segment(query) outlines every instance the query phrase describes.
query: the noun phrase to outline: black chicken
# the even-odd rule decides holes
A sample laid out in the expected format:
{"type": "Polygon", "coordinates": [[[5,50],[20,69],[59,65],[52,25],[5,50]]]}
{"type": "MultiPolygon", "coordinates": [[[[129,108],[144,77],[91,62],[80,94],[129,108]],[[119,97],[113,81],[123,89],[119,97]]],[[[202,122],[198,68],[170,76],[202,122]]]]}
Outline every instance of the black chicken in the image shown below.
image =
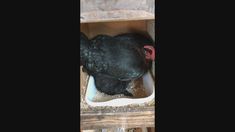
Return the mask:
{"type": "Polygon", "coordinates": [[[116,39],[112,37],[100,35],[92,40],[91,41],[88,45],[84,46],[82,46],[86,43],[81,43],[81,48],[82,50],[80,51],[82,56],[81,59],[82,64],[87,70],[89,74],[98,73],[102,73],[106,74],[123,81],[138,78],[144,74],[147,70],[147,66],[144,53],[144,50],[132,45],[128,44],[127,41],[119,41],[119,39],[116,39]]]}
{"type": "Polygon", "coordinates": [[[150,45],[153,46],[154,43],[150,36],[146,35],[139,34],[135,33],[124,33],[126,34],[122,34],[115,36],[114,37],[122,41],[127,41],[134,46],[139,46],[137,47],[142,48],[146,45],[150,45]]]}
{"type": "MultiPolygon", "coordinates": [[[[122,94],[126,95],[131,96],[131,95],[126,89],[131,80],[137,79],[143,75],[148,69],[148,61],[144,58],[146,57],[144,47],[143,47],[145,43],[152,44],[152,42],[148,40],[135,35],[130,34],[113,37],[105,35],[99,35],[90,41],[88,39],[82,32],[81,34],[81,40],[80,53],[81,57],[80,57],[82,65],[83,65],[87,72],[95,78],[95,83],[98,90],[107,94],[111,95],[118,94],[122,94]],[[136,39],[134,38],[139,37],[136,39]]],[[[152,59],[151,57],[147,59],[152,59]]]]}
{"type": "Polygon", "coordinates": [[[132,94],[127,91],[127,87],[128,87],[131,81],[121,81],[108,75],[100,73],[97,73],[93,75],[95,82],[96,88],[100,91],[109,95],[124,94],[126,96],[133,96],[132,94]]]}

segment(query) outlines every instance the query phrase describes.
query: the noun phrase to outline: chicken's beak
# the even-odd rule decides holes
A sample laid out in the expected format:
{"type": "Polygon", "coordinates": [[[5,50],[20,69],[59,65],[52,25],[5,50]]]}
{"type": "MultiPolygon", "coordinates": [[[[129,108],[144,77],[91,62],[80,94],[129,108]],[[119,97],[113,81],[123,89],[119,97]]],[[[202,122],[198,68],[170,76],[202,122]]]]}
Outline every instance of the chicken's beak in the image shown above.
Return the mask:
{"type": "Polygon", "coordinates": [[[146,58],[146,59],[154,61],[155,59],[155,48],[154,47],[149,45],[145,45],[144,48],[146,52],[145,54],[146,58]]]}

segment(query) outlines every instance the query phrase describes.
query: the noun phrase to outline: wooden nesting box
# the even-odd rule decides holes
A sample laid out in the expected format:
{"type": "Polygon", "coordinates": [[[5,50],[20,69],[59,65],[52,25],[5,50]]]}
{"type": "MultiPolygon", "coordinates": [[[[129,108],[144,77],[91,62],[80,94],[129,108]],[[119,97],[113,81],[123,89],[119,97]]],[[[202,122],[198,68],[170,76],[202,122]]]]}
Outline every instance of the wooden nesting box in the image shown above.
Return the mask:
{"type": "MultiPolygon", "coordinates": [[[[80,0],[81,22],[80,26],[81,32],[83,32],[90,38],[91,38],[99,34],[104,34],[113,36],[124,33],[142,33],[149,34],[155,41],[155,1],[153,0],[80,0]]],[[[154,100],[150,103],[139,106],[111,107],[106,107],[104,108],[100,107],[94,108],[87,105],[84,99],[87,84],[87,80],[88,76],[80,69],[81,76],[80,74],[81,102],[81,127],[83,130],[90,129],[106,128],[117,127],[134,128],[139,127],[154,127],[154,113],[155,109],[154,104],[154,100]]],[[[155,63],[153,63],[152,73],[155,79],[155,63]]]]}

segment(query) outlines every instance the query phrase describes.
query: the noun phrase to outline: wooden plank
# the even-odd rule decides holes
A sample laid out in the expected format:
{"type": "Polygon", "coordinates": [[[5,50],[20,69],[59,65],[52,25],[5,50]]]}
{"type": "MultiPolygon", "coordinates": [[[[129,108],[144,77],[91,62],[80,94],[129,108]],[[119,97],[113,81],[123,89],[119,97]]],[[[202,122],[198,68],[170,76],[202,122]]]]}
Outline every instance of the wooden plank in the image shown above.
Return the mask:
{"type": "MultiPolygon", "coordinates": [[[[148,33],[154,41],[156,40],[155,35],[155,20],[151,20],[153,21],[148,21],[146,22],[147,26],[147,31],[148,33]]],[[[155,60],[152,64],[152,74],[155,80],[155,60]]]]}
{"type": "Polygon", "coordinates": [[[80,0],[80,12],[82,13],[92,11],[103,11],[112,10],[116,8],[117,9],[121,9],[126,7],[126,9],[128,9],[127,5],[123,4],[125,5],[120,5],[120,6],[117,4],[121,2],[121,0],[120,0],[117,2],[116,2],[113,0],[80,0]]]}
{"type": "Polygon", "coordinates": [[[84,111],[80,114],[81,118],[81,123],[80,125],[83,130],[89,129],[107,128],[118,127],[130,128],[145,127],[154,127],[154,122],[155,118],[154,111],[155,113],[154,106],[150,106],[152,107],[134,108],[126,112],[120,111],[116,111],[115,113],[110,111],[111,112],[103,111],[84,111]]]}
{"type": "Polygon", "coordinates": [[[156,131],[155,127],[150,127],[152,128],[148,128],[148,132],[156,132],[156,131]]]}
{"type": "Polygon", "coordinates": [[[155,5],[154,6],[155,0],[80,0],[80,12],[82,13],[92,11],[104,11],[121,10],[142,10],[151,12],[151,11],[155,5]]]}
{"type": "Polygon", "coordinates": [[[140,20],[151,20],[155,19],[155,18],[154,14],[145,11],[133,10],[116,10],[112,11],[96,11],[81,13],[81,17],[80,22],[82,23],[86,23],[103,22],[122,21],[140,20]]]}
{"type": "Polygon", "coordinates": [[[155,128],[153,127],[145,128],[147,127],[137,128],[125,128],[121,127],[123,128],[119,128],[113,127],[115,128],[106,128],[100,129],[86,130],[81,130],[81,132],[103,132],[101,131],[106,132],[155,132],[155,128]]]}
{"type": "Polygon", "coordinates": [[[149,20],[151,21],[146,21],[147,26],[146,26],[148,34],[149,34],[154,41],[155,41],[155,20],[149,20]]]}
{"type": "Polygon", "coordinates": [[[154,19],[155,15],[155,0],[105,0],[80,0],[80,7],[81,17],[80,19],[81,23],[101,22],[116,21],[120,21],[139,20],[145,20],[154,19]]]}
{"type": "Polygon", "coordinates": [[[87,34],[89,38],[91,38],[99,34],[104,34],[113,36],[116,35],[124,33],[129,33],[134,32],[141,33],[145,33],[147,32],[147,28],[146,21],[124,21],[122,22],[113,22],[95,23],[89,23],[88,26],[89,33],[87,34]]]}
{"type": "Polygon", "coordinates": [[[96,130],[83,130],[80,132],[96,132],[96,130]]]}
{"type": "Polygon", "coordinates": [[[86,34],[90,33],[89,32],[88,24],[80,24],[80,31],[86,34]]]}

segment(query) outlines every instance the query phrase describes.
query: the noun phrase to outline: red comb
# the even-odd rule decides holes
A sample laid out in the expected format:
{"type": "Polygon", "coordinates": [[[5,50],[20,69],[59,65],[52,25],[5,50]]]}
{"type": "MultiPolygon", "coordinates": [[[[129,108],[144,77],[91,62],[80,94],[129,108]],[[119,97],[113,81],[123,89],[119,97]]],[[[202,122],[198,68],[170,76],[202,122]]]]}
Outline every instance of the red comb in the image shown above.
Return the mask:
{"type": "Polygon", "coordinates": [[[146,55],[146,59],[156,60],[155,59],[155,48],[154,47],[149,45],[145,45],[144,48],[145,49],[147,50],[146,55]]]}

